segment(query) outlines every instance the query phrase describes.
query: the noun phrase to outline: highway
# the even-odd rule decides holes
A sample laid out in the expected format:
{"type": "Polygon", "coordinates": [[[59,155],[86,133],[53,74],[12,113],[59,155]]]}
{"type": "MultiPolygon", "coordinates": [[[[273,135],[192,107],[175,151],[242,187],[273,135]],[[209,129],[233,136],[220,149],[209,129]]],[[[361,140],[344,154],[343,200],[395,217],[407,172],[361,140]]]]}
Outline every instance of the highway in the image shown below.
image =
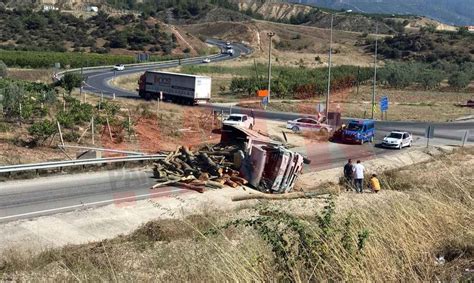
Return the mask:
{"type": "MultiPolygon", "coordinates": [[[[141,170],[128,170],[110,171],[73,175],[55,176],[31,180],[12,181],[0,184],[0,222],[6,222],[21,219],[26,219],[44,215],[115,203],[168,196],[190,192],[176,188],[169,188],[157,191],[148,190],[155,182],[150,172],[141,170]]],[[[329,143],[325,144],[311,143],[304,147],[294,148],[299,152],[306,154],[312,161],[309,170],[321,170],[342,166],[347,158],[360,159],[369,159],[381,154],[394,154],[397,150],[386,150],[370,144],[359,146],[329,143]]],[[[407,130],[419,136],[423,135],[426,128],[429,124],[434,125],[437,144],[459,144],[466,130],[471,129],[470,140],[474,140],[474,122],[441,123],[377,121],[376,126],[378,143],[382,139],[385,133],[393,129],[407,130]]],[[[114,77],[114,71],[105,69],[88,72],[88,76],[84,90],[89,92],[100,93],[111,96],[139,99],[138,94],[110,86],[107,82],[114,77]]],[[[286,121],[301,116],[301,114],[255,110],[254,114],[257,119],[257,123],[265,119],[286,121]]],[[[177,61],[160,63],[144,66],[130,67],[125,70],[115,74],[121,76],[152,69],[159,69],[179,66],[177,61]]],[[[209,56],[212,61],[221,61],[236,58],[243,53],[251,53],[250,49],[240,44],[233,44],[236,53],[234,57],[224,54],[209,56]]],[[[214,105],[203,106],[210,107],[216,110],[230,111],[230,106],[214,105]]],[[[181,64],[202,64],[202,58],[185,60],[181,64]]],[[[250,110],[232,106],[232,112],[242,112],[249,113],[250,110]]],[[[423,146],[425,142],[424,138],[417,137],[414,146],[423,146]]],[[[225,42],[214,40],[209,40],[212,44],[223,46],[225,42]]]]}

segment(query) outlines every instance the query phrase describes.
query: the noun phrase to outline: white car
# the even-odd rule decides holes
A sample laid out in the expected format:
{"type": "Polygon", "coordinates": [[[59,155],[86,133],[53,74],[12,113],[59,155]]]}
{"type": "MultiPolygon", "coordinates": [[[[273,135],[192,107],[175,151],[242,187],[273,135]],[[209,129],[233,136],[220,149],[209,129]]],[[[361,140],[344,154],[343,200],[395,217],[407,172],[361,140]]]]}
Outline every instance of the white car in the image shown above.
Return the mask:
{"type": "Polygon", "coordinates": [[[330,125],[326,124],[320,123],[317,119],[308,117],[309,118],[300,118],[293,120],[287,121],[287,129],[290,129],[294,132],[307,131],[316,131],[330,133],[333,129],[330,125]]]}
{"type": "Polygon", "coordinates": [[[394,148],[401,149],[404,147],[411,147],[413,140],[412,136],[410,133],[401,131],[392,131],[391,133],[384,138],[382,142],[382,146],[388,148],[394,148]]]}
{"type": "Polygon", "coordinates": [[[204,58],[202,62],[205,63],[209,63],[212,61],[208,58],[205,58],[205,60],[204,58]]]}
{"type": "Polygon", "coordinates": [[[224,125],[234,125],[244,127],[244,128],[253,129],[254,123],[254,119],[251,117],[247,115],[243,114],[230,114],[223,122],[224,125]]]}
{"type": "Polygon", "coordinates": [[[122,64],[118,64],[114,66],[113,69],[117,71],[123,71],[125,68],[126,67],[122,64]]]}

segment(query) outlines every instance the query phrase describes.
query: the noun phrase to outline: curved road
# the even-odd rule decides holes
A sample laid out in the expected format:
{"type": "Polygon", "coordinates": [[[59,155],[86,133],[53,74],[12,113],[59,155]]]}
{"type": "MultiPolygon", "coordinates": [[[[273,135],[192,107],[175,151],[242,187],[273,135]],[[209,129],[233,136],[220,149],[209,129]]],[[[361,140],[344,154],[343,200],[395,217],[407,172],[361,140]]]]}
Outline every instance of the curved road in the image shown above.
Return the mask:
{"type": "MultiPolygon", "coordinates": [[[[151,173],[140,170],[128,170],[110,171],[72,175],[47,177],[33,180],[24,180],[1,183],[0,190],[0,222],[5,222],[78,209],[136,200],[170,196],[190,192],[177,188],[170,188],[154,192],[147,189],[155,183],[151,173]]],[[[341,166],[347,158],[369,159],[379,154],[394,154],[396,150],[386,150],[369,145],[357,146],[334,144],[330,143],[322,145],[315,143],[299,148],[294,149],[307,155],[312,161],[309,170],[320,170],[341,166]]],[[[107,81],[113,78],[114,72],[109,69],[88,72],[88,77],[84,90],[111,96],[115,93],[116,97],[138,98],[138,94],[109,86],[107,81]]],[[[471,129],[470,140],[474,140],[474,122],[460,122],[458,123],[429,123],[435,126],[435,136],[438,144],[459,144],[466,130],[471,129]]],[[[420,122],[400,122],[383,121],[375,123],[378,133],[377,140],[383,137],[382,133],[394,129],[407,130],[419,136],[423,135],[428,123],[420,122]]],[[[264,119],[277,120],[291,120],[302,114],[255,110],[254,114],[257,118],[257,124],[264,119]]],[[[126,75],[152,69],[168,68],[178,66],[178,61],[170,61],[143,66],[129,67],[124,71],[118,73],[118,75],[126,75]]],[[[240,44],[233,44],[236,58],[243,53],[251,53],[250,49],[240,44]]],[[[224,54],[210,56],[212,61],[230,60],[234,57],[224,54]]],[[[183,60],[181,64],[202,64],[202,58],[192,58],[183,60]]],[[[216,110],[229,110],[230,106],[208,105],[216,110]]],[[[242,112],[249,113],[250,109],[232,107],[232,112],[242,112]]],[[[426,141],[418,137],[415,142],[415,146],[423,146],[426,141]]],[[[210,40],[209,43],[222,47],[226,44],[217,40],[210,40]]]]}
{"type": "MultiPolygon", "coordinates": [[[[459,141],[461,140],[466,130],[470,130],[470,141],[474,140],[474,122],[439,123],[419,122],[389,121],[376,121],[376,129],[380,132],[388,132],[394,129],[409,131],[418,136],[423,136],[427,127],[432,124],[435,128],[435,138],[459,141]]],[[[137,93],[111,86],[108,82],[114,77],[114,71],[108,70],[101,70],[88,73],[84,90],[96,93],[103,93],[104,95],[111,96],[115,93],[116,97],[123,97],[136,99],[140,98],[137,93]]],[[[259,110],[253,110],[255,117],[264,119],[285,121],[301,117],[300,113],[279,112],[275,112],[259,110]]],[[[132,67],[128,68],[124,71],[115,73],[115,75],[120,76],[141,72],[148,70],[171,68],[179,66],[178,62],[176,60],[169,62],[158,63],[152,65],[132,67]]],[[[232,44],[235,51],[235,55],[231,56],[224,54],[209,56],[212,61],[218,61],[231,60],[237,58],[243,54],[248,54],[253,51],[244,45],[237,43],[232,44]]],[[[193,58],[182,60],[182,65],[195,65],[202,64],[202,58],[193,58]]],[[[220,40],[210,39],[207,43],[217,46],[222,49],[225,48],[225,42],[220,40]]],[[[203,107],[211,107],[216,110],[220,110],[229,111],[231,107],[217,104],[212,104],[203,107]]],[[[232,107],[232,113],[250,113],[249,109],[236,107],[232,107]]]]}
{"type": "MultiPolygon", "coordinates": [[[[234,59],[239,57],[243,54],[247,54],[252,52],[251,49],[241,44],[236,43],[232,45],[234,50],[234,57],[227,54],[218,54],[207,56],[177,60],[158,62],[154,64],[149,64],[141,66],[126,67],[124,71],[114,71],[110,69],[100,70],[87,72],[86,76],[87,76],[83,90],[95,93],[102,93],[107,96],[113,96],[114,93],[117,97],[121,97],[137,99],[140,98],[137,92],[133,92],[111,86],[108,82],[116,76],[123,76],[143,72],[150,70],[163,69],[177,67],[181,65],[194,65],[205,64],[202,59],[207,58],[211,59],[211,62],[215,62],[234,59]]],[[[225,42],[218,40],[212,39],[207,41],[207,43],[217,46],[222,50],[225,48],[225,42]]]]}

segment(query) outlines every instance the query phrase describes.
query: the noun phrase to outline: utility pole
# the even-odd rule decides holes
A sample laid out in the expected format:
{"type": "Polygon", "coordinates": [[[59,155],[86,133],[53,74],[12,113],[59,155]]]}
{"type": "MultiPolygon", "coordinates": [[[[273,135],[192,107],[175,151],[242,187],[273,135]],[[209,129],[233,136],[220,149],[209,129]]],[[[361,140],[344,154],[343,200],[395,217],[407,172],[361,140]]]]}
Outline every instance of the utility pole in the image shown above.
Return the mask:
{"type": "Polygon", "coordinates": [[[329,53],[328,68],[328,76],[327,93],[325,107],[325,113],[326,119],[328,119],[329,107],[330,95],[331,77],[332,57],[332,48],[333,34],[333,30],[334,16],[340,14],[346,13],[350,13],[353,11],[351,10],[346,10],[346,11],[338,13],[332,13],[331,15],[330,36],[329,53]]]}
{"type": "Polygon", "coordinates": [[[330,36],[329,55],[328,66],[327,93],[325,107],[325,115],[326,119],[328,119],[329,107],[330,91],[331,81],[331,75],[332,55],[332,48],[333,32],[333,28],[334,14],[331,14],[330,36]]]}
{"type": "Polygon", "coordinates": [[[372,112],[371,119],[374,119],[375,107],[375,99],[376,91],[377,71],[377,67],[378,39],[378,21],[376,24],[376,31],[375,38],[376,36],[375,45],[374,64],[374,72],[373,85],[372,102],[371,107],[372,105],[371,114],[372,112]]]}
{"type": "Polygon", "coordinates": [[[274,34],[276,33],[272,32],[267,33],[267,34],[269,38],[269,46],[268,65],[268,97],[267,101],[268,103],[270,102],[271,88],[271,57],[272,41],[272,37],[276,35],[274,34]]]}

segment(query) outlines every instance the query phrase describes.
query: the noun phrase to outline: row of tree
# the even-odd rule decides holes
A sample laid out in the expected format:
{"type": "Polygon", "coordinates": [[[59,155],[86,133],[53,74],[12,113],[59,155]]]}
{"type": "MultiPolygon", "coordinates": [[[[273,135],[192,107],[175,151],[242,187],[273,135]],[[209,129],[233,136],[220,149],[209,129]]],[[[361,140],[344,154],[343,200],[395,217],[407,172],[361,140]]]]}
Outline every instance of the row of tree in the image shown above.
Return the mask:
{"type": "MultiPolygon", "coordinates": [[[[469,86],[470,82],[474,80],[474,63],[468,62],[461,65],[451,64],[446,62],[438,64],[406,63],[389,63],[384,67],[379,69],[377,75],[377,80],[379,84],[386,85],[395,88],[402,89],[410,86],[421,87],[426,90],[439,88],[442,82],[447,81],[450,87],[456,90],[462,90],[469,86]]],[[[327,69],[323,68],[314,69],[300,68],[275,68],[272,80],[272,93],[276,96],[282,98],[288,98],[303,99],[325,94],[327,90],[328,81],[327,83],[328,74],[327,69]]],[[[351,66],[339,66],[332,68],[331,83],[331,91],[337,91],[373,81],[373,69],[351,66]]],[[[228,89],[233,93],[245,93],[249,96],[254,96],[257,90],[267,88],[267,78],[256,75],[250,76],[238,77],[233,78],[228,89]]]]}

